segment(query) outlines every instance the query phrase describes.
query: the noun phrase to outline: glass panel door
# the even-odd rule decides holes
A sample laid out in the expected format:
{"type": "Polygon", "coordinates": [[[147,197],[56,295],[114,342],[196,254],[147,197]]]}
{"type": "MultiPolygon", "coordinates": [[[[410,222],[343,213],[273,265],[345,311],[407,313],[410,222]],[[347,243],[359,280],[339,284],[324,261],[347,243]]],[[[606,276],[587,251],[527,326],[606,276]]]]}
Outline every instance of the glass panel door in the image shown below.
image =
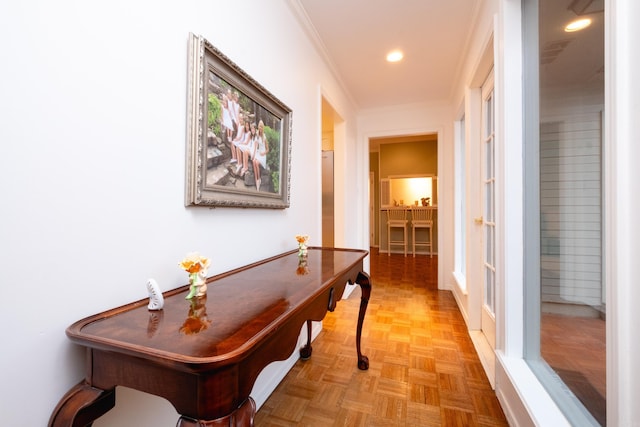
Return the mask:
{"type": "Polygon", "coordinates": [[[482,110],[482,163],[483,221],[483,281],[482,331],[490,344],[495,349],[495,299],[496,277],[495,254],[495,235],[496,229],[495,212],[495,108],[493,74],[492,72],[482,88],[483,105],[482,110]]]}

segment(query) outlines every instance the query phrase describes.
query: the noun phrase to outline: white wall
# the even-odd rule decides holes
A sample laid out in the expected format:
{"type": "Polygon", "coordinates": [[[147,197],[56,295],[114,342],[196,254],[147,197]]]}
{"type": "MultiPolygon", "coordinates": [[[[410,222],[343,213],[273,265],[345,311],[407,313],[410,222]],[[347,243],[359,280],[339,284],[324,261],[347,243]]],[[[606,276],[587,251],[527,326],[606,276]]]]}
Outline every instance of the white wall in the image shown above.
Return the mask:
{"type": "MultiPolygon", "coordinates": [[[[25,0],[0,4],[0,49],[3,64],[0,68],[0,190],[2,205],[0,228],[0,284],[5,298],[0,299],[3,350],[1,358],[0,425],[43,426],[63,393],[83,378],[84,352],[65,337],[65,328],[80,318],[145,297],[145,280],[153,276],[164,290],[186,284],[186,277],[176,264],[187,252],[196,250],[212,258],[211,275],[295,248],[294,234],[310,233],[312,245],[321,243],[319,86],[347,123],[345,156],[356,156],[354,108],[304,34],[284,0],[216,2],[190,0],[185,2],[129,1],[100,2],[25,0]],[[291,208],[282,210],[184,208],[187,38],[190,31],[205,37],[293,110],[291,208]]],[[[120,388],[115,409],[94,425],[143,426],[174,426],[178,416],[166,400],[120,388]]],[[[358,169],[341,171],[350,193],[357,187],[358,169]]],[[[359,233],[344,240],[349,246],[363,246],[364,238],[359,233]]],[[[355,214],[337,201],[339,211],[346,216],[355,214]]],[[[341,218],[347,230],[354,218],[341,218]]]]}

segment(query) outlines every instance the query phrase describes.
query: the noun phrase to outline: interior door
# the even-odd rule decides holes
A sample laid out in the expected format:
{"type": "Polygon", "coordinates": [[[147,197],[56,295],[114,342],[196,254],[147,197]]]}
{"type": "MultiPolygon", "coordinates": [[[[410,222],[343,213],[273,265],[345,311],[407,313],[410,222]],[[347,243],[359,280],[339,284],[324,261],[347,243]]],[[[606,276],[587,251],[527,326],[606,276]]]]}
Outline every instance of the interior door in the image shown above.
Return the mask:
{"type": "Polygon", "coordinates": [[[481,313],[481,329],[491,347],[495,349],[496,338],[495,315],[496,274],[495,257],[496,232],[495,211],[495,114],[494,81],[492,72],[482,86],[482,116],[481,161],[482,193],[481,201],[483,214],[481,221],[482,225],[483,253],[483,295],[481,313]]]}

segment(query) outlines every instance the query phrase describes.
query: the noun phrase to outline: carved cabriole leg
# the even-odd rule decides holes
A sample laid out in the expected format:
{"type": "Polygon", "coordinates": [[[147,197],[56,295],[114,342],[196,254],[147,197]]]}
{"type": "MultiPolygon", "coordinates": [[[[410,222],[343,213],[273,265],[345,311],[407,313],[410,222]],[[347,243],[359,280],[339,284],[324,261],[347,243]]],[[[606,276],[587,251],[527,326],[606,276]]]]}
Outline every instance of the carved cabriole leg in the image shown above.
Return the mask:
{"type": "Polygon", "coordinates": [[[115,389],[107,390],[103,390],[92,387],[83,380],[66,393],[55,408],[50,418],[48,427],[80,427],[91,426],[94,420],[103,415],[115,406],[115,389]]]}
{"type": "Polygon", "coordinates": [[[300,349],[300,356],[302,360],[307,360],[311,357],[312,351],[311,343],[312,327],[312,323],[311,319],[306,321],[307,327],[307,342],[305,346],[300,349]]]}
{"type": "Polygon", "coordinates": [[[256,405],[254,400],[250,396],[242,405],[231,414],[214,420],[196,420],[182,416],[179,420],[177,426],[178,427],[253,427],[256,410],[256,405]]]}
{"type": "Polygon", "coordinates": [[[357,326],[356,341],[356,345],[358,360],[358,368],[361,370],[367,370],[369,367],[369,361],[367,356],[361,354],[361,336],[363,324],[371,292],[371,285],[369,276],[365,272],[360,272],[356,278],[356,282],[361,288],[361,301],[357,326]]]}

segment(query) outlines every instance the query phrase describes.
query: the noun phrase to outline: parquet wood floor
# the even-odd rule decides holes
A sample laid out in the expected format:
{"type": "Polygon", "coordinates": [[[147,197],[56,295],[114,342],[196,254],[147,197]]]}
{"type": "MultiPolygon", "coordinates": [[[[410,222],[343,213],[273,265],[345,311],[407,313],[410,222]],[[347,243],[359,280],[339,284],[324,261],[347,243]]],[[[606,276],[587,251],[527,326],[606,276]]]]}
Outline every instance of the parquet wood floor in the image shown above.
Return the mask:
{"type": "Polygon", "coordinates": [[[374,247],[371,251],[372,293],[363,329],[362,352],[369,357],[370,367],[368,371],[358,371],[355,347],[355,336],[360,297],[359,287],[348,299],[339,302],[336,311],[325,316],[323,330],[313,344],[313,353],[310,360],[297,363],[256,414],[256,427],[304,426],[309,427],[342,426],[346,427],[433,426],[508,426],[503,412],[484,372],[452,294],[437,289],[437,257],[419,256],[413,258],[400,255],[381,256],[374,247]]]}

